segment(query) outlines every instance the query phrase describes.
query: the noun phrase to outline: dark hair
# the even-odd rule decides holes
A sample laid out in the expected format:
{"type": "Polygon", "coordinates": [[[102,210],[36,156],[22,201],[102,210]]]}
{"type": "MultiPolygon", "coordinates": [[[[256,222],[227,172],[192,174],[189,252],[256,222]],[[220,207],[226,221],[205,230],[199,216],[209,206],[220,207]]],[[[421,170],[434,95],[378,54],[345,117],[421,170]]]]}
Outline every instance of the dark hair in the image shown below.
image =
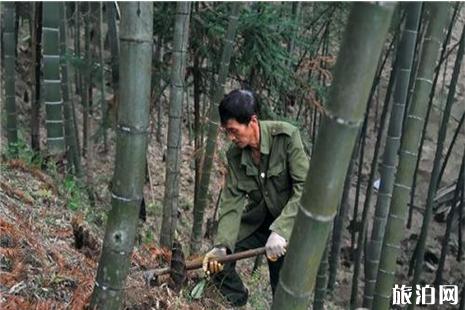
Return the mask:
{"type": "Polygon", "coordinates": [[[221,124],[225,124],[228,120],[233,119],[242,124],[248,124],[250,121],[252,116],[258,114],[258,106],[255,95],[249,90],[238,89],[232,91],[224,97],[219,106],[219,112],[220,116],[221,124]]]}

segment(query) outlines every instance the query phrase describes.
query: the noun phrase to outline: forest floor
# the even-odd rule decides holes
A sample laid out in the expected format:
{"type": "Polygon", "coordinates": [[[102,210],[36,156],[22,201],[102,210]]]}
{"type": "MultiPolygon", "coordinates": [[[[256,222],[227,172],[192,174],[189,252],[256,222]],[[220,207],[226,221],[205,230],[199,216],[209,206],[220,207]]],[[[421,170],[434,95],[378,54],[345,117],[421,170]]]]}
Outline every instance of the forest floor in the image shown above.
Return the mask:
{"type": "MultiPolygon", "coordinates": [[[[107,213],[110,208],[110,196],[109,185],[113,172],[115,141],[113,131],[109,130],[109,150],[105,153],[100,142],[93,150],[92,167],[85,167],[91,171],[93,191],[96,195],[95,206],[91,208],[86,192],[77,180],[65,176],[62,165],[50,164],[44,166],[27,147],[22,147],[18,159],[13,159],[7,154],[3,137],[1,142],[2,156],[0,164],[0,305],[2,309],[65,309],[81,309],[89,302],[94,283],[107,213]]],[[[178,293],[170,289],[167,279],[152,287],[148,286],[143,276],[145,271],[166,265],[167,253],[159,248],[158,241],[161,221],[165,174],[164,143],[157,143],[152,129],[150,136],[147,156],[150,178],[144,189],[148,220],[140,223],[130,271],[126,285],[125,309],[226,309],[230,308],[208,281],[201,297],[197,299],[191,295],[192,290],[204,277],[202,271],[189,272],[188,281],[178,293]]],[[[187,252],[189,246],[192,221],[195,149],[186,129],[183,136],[179,214],[177,237],[187,252]]],[[[424,207],[434,155],[441,108],[447,94],[447,87],[439,93],[428,131],[420,167],[415,206],[424,207]]],[[[269,309],[271,300],[267,268],[264,264],[253,274],[254,259],[238,262],[238,269],[251,293],[248,304],[241,309],[269,309]]],[[[353,268],[350,233],[345,229],[335,291],[327,298],[326,309],[348,309],[353,268]]],[[[445,229],[444,217],[439,214],[433,220],[429,234],[423,284],[432,284],[440,252],[440,245],[445,229]]],[[[418,237],[423,216],[417,210],[413,215],[412,227],[405,232],[401,255],[398,259],[397,284],[409,284],[408,264],[418,237]]],[[[465,259],[457,263],[458,236],[453,232],[449,244],[450,248],[444,272],[445,283],[463,286],[465,281],[465,259]]],[[[223,181],[225,169],[224,142],[220,140],[211,180],[211,198],[204,220],[215,217],[214,210],[223,181]]],[[[440,187],[449,186],[457,177],[461,155],[465,150],[465,128],[462,128],[440,187]]],[[[451,124],[445,145],[448,146],[458,120],[465,109],[465,70],[462,70],[457,91],[457,100],[452,113],[451,124]]],[[[20,128],[29,128],[29,103],[21,102],[18,113],[20,128]]],[[[370,155],[364,160],[361,178],[362,183],[360,201],[363,202],[368,178],[371,159],[370,155]]],[[[368,132],[366,154],[372,154],[376,136],[375,128],[371,125],[368,132]]],[[[348,228],[354,205],[356,180],[354,176],[350,198],[350,208],[344,227],[348,228]]],[[[18,78],[18,92],[20,98],[27,87],[19,73],[18,78]]],[[[205,238],[202,251],[209,250],[212,240],[205,238]]],[[[26,129],[20,132],[21,139],[28,141],[29,133],[26,129]]],[[[445,78],[449,82],[453,63],[449,63],[445,78]]],[[[376,112],[372,111],[370,118],[371,124],[375,123],[376,112]]],[[[370,215],[371,220],[376,199],[374,193],[370,215]]],[[[45,133],[42,129],[42,145],[45,145],[45,133]]],[[[166,123],[161,127],[166,137],[166,123]]],[[[363,292],[363,284],[359,288],[359,297],[363,292]]],[[[453,41],[457,41],[458,34],[454,32],[453,41]]],[[[363,269],[359,281],[363,283],[363,269]]],[[[95,90],[94,98],[100,97],[95,90]]],[[[384,98],[382,90],[378,97],[384,98]]],[[[155,119],[150,121],[154,128],[155,119]]],[[[82,122],[81,115],[77,121],[82,122]]]]}

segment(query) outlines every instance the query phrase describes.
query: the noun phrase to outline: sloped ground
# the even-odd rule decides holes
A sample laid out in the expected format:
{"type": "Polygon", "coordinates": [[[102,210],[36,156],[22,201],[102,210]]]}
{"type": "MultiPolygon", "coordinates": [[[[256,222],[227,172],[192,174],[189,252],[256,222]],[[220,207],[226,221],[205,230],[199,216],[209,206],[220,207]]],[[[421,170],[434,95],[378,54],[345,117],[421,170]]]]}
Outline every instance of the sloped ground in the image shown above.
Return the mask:
{"type": "MultiPolygon", "coordinates": [[[[100,235],[102,231],[84,219],[84,214],[69,209],[70,193],[65,187],[56,186],[60,182],[41,171],[19,160],[10,160],[1,162],[0,197],[0,288],[2,309],[82,309],[89,303],[94,283],[101,241],[100,235]],[[80,237],[81,249],[77,250],[75,234],[84,232],[80,237]]],[[[137,247],[133,253],[131,271],[126,288],[125,309],[187,309],[222,308],[214,294],[207,292],[201,302],[192,302],[187,298],[188,290],[177,295],[165,284],[155,288],[147,286],[143,277],[143,270],[157,268],[168,254],[156,247],[154,242],[147,242],[137,247]],[[215,298],[210,298],[209,293],[215,298]]],[[[186,288],[192,288],[193,280],[189,280],[186,288]]]]}

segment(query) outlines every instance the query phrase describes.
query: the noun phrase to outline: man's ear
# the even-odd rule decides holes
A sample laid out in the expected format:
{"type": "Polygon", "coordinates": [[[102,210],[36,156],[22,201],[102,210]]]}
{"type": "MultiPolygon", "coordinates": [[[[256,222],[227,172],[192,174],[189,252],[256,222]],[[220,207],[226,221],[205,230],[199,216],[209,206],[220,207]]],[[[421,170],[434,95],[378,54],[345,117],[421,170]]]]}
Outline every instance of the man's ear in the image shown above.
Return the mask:
{"type": "Polygon", "coordinates": [[[250,122],[253,122],[258,123],[258,119],[256,114],[255,114],[251,116],[250,122]]]}

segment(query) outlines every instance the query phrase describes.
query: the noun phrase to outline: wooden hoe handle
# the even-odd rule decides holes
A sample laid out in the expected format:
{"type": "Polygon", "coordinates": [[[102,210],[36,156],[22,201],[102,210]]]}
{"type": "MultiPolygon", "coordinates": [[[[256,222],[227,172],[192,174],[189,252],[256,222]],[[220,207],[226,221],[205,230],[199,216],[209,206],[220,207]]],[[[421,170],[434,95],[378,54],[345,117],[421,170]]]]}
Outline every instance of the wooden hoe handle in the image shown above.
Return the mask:
{"type": "MultiPolygon", "coordinates": [[[[220,257],[216,260],[220,263],[224,263],[231,262],[260,255],[265,253],[265,247],[261,247],[259,248],[253,249],[240,252],[224,256],[225,257],[220,257]]],[[[186,262],[186,270],[193,270],[198,269],[202,267],[203,260],[203,256],[198,258],[191,261],[186,262]]],[[[152,276],[154,277],[165,274],[170,273],[171,268],[169,267],[162,268],[153,270],[152,276]]]]}

